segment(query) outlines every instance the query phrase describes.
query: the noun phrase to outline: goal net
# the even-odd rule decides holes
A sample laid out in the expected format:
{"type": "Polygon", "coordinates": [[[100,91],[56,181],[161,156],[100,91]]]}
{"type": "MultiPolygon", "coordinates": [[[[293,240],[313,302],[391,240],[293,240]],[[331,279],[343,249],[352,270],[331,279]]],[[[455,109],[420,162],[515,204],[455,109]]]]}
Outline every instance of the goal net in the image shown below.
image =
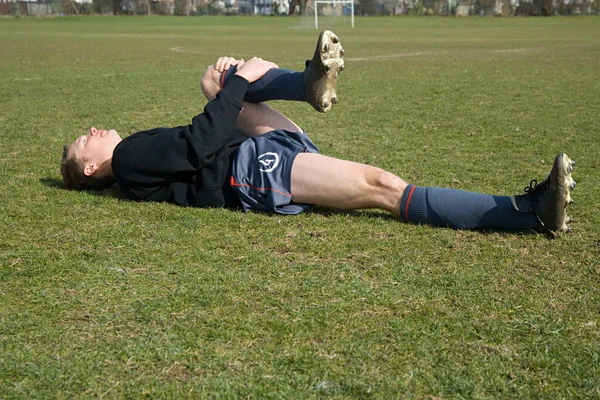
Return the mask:
{"type": "Polygon", "coordinates": [[[324,27],[331,27],[337,25],[341,25],[350,24],[353,29],[354,27],[354,0],[314,0],[313,2],[315,25],[315,29],[319,29],[319,26],[324,27]]]}

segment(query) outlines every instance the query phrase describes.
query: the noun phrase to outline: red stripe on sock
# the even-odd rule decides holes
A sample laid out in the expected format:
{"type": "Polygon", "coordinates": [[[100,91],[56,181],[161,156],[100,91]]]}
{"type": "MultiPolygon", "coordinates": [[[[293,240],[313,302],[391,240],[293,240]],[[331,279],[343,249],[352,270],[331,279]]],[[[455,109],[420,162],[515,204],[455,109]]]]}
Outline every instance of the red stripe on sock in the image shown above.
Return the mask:
{"type": "Polygon", "coordinates": [[[416,187],[417,186],[413,186],[410,191],[407,197],[406,205],[405,210],[405,220],[408,222],[410,222],[408,216],[408,212],[411,199],[413,193],[416,187]]]}
{"type": "Polygon", "coordinates": [[[220,79],[219,79],[221,87],[223,88],[225,83],[225,76],[227,72],[227,70],[223,70],[220,76],[220,79]]]}

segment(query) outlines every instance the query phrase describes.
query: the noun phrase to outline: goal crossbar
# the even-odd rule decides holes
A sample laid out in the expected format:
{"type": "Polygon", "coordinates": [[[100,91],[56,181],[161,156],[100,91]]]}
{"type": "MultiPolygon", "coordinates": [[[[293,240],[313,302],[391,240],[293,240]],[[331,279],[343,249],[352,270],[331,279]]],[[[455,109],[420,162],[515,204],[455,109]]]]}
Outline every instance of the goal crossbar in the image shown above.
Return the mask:
{"type": "Polygon", "coordinates": [[[349,4],[351,11],[351,27],[354,28],[354,0],[314,0],[315,25],[315,29],[318,29],[318,4],[329,4],[335,6],[339,4],[349,4]]]}

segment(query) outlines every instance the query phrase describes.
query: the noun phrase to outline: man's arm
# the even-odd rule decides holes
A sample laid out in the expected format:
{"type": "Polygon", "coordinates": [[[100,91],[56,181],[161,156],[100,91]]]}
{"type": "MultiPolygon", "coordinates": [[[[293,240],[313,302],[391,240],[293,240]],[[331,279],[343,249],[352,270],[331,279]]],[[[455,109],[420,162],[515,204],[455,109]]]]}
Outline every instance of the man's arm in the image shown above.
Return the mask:
{"type": "Polygon", "coordinates": [[[259,79],[271,68],[278,68],[275,63],[267,61],[255,57],[247,61],[241,60],[237,61],[237,72],[229,78],[226,86],[216,94],[215,98],[206,105],[203,113],[196,116],[192,121],[190,135],[186,137],[194,150],[199,168],[209,163],[215,153],[225,146],[233,134],[233,129],[236,125],[243,105],[243,98],[251,83],[259,79]]]}
{"type": "Polygon", "coordinates": [[[214,64],[209,66],[201,79],[200,85],[201,89],[207,100],[213,100],[222,88],[220,85],[220,74],[228,70],[232,66],[237,66],[236,74],[243,77],[252,83],[260,78],[271,68],[278,68],[277,64],[255,57],[246,62],[242,59],[236,59],[232,57],[222,56],[214,64]]]}
{"type": "Polygon", "coordinates": [[[131,136],[118,149],[121,153],[129,156],[119,157],[118,162],[128,164],[121,169],[130,171],[151,180],[169,179],[182,173],[188,173],[204,168],[214,160],[215,155],[221,151],[236,134],[233,129],[236,123],[243,104],[242,100],[250,84],[250,80],[254,81],[275,64],[256,59],[249,61],[241,73],[231,77],[226,88],[220,91],[215,98],[205,105],[204,112],[194,117],[190,125],[179,127],[177,135],[156,135],[157,130],[142,132],[131,136]],[[140,159],[145,160],[152,160],[155,162],[135,162],[140,159]],[[130,155],[135,155],[134,159],[130,155]]]}
{"type": "MultiPolygon", "coordinates": [[[[243,108],[239,116],[235,126],[236,130],[248,137],[259,136],[267,132],[280,129],[295,132],[303,131],[300,127],[283,115],[269,107],[266,103],[260,103],[256,104],[243,102],[243,108]]],[[[214,64],[209,66],[202,77],[200,86],[203,93],[208,100],[214,99],[221,89],[220,77],[223,72],[228,70],[231,66],[237,65],[239,69],[244,62],[243,58],[240,60],[230,57],[222,56],[214,64]]]]}

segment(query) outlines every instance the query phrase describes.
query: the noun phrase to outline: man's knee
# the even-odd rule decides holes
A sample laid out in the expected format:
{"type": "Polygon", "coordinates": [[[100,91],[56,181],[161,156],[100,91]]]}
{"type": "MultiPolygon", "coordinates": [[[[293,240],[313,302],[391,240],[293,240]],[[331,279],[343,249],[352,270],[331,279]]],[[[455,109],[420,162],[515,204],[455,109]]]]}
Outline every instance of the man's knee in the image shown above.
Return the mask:
{"type": "Polygon", "coordinates": [[[379,190],[397,192],[402,192],[407,185],[401,178],[394,174],[379,168],[375,167],[370,167],[368,172],[366,175],[366,181],[369,187],[373,190],[379,190]]]}
{"type": "Polygon", "coordinates": [[[203,75],[202,79],[214,79],[214,75],[218,73],[214,67],[214,65],[209,65],[203,75]]]}
{"type": "Polygon", "coordinates": [[[220,73],[215,69],[213,65],[209,65],[201,79],[200,85],[203,93],[208,100],[212,100],[216,95],[221,88],[219,84],[220,73]]]}

